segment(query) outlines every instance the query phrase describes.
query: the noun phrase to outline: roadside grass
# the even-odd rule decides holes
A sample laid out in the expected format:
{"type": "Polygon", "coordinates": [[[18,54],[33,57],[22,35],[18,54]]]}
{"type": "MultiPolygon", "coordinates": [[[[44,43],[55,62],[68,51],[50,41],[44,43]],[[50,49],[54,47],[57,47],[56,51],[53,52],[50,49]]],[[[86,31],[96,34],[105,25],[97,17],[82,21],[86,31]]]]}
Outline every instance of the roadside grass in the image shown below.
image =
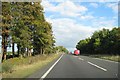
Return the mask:
{"type": "Polygon", "coordinates": [[[103,55],[100,54],[96,55],[88,55],[86,56],[97,58],[108,60],[115,61],[116,62],[120,62],[120,55],[103,55]]]}
{"type": "Polygon", "coordinates": [[[36,71],[40,69],[55,59],[59,57],[60,54],[51,54],[49,55],[42,55],[34,56],[26,58],[21,58],[23,59],[19,58],[15,58],[7,60],[2,63],[2,77],[5,78],[24,78],[30,75],[36,71]]]}

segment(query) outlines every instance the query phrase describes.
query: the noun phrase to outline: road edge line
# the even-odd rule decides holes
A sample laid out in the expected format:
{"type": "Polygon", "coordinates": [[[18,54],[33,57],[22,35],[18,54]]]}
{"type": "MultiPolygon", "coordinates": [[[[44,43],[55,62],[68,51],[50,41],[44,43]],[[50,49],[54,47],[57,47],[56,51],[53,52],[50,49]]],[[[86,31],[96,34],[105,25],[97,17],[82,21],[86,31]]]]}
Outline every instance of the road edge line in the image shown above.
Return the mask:
{"type": "Polygon", "coordinates": [[[108,70],[106,69],[101,67],[95,64],[93,64],[93,63],[88,61],[88,63],[102,70],[106,72],[108,70]]]}
{"type": "Polygon", "coordinates": [[[54,67],[60,60],[63,56],[63,53],[61,56],[50,68],[45,72],[41,78],[42,79],[46,77],[54,67]]]}

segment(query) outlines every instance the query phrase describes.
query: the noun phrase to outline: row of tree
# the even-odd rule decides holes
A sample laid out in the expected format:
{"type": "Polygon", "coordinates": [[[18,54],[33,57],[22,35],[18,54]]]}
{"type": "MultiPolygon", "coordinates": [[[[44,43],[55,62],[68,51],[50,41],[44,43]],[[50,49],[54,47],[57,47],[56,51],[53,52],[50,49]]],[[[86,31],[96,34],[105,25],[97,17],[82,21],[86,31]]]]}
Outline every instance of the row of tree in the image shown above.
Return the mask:
{"type": "Polygon", "coordinates": [[[63,46],[57,46],[56,48],[55,46],[55,51],[60,52],[68,53],[69,51],[63,46]]]}
{"type": "Polygon", "coordinates": [[[43,7],[42,7],[40,2],[2,2],[2,15],[0,15],[0,18],[2,18],[2,22],[0,24],[0,29],[2,30],[1,34],[2,38],[2,54],[3,52],[2,60],[5,60],[6,58],[7,51],[7,47],[12,47],[12,51],[13,57],[16,56],[15,51],[15,43],[17,46],[17,56],[25,56],[23,57],[34,55],[32,56],[39,54],[43,54],[48,53],[46,54],[53,53],[54,45],[55,41],[53,36],[52,27],[50,23],[46,21],[44,16],[43,7]]]}
{"type": "Polygon", "coordinates": [[[81,52],[81,54],[115,54],[120,55],[120,27],[116,28],[111,29],[113,30],[106,29],[104,29],[97,31],[96,30],[90,38],[83,39],[85,40],[80,40],[76,46],[76,48],[80,50],[81,52]]]}

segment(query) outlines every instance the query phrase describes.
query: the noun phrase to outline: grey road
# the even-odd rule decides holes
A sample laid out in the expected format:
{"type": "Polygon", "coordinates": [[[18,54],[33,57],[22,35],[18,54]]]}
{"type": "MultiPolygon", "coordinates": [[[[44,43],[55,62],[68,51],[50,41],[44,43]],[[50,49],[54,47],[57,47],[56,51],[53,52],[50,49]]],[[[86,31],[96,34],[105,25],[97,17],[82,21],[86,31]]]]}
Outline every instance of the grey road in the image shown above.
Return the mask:
{"type": "Polygon", "coordinates": [[[44,76],[44,78],[118,78],[118,63],[104,60],[93,58],[88,57],[84,56],[77,56],[65,54],[62,57],[61,55],[61,59],[60,57],[58,62],[55,61],[58,61],[56,60],[52,62],[52,63],[48,65],[44,68],[42,70],[38,71],[33,75],[28,78],[40,78],[44,76]],[[54,64],[55,62],[57,63],[55,64],[54,64]]]}

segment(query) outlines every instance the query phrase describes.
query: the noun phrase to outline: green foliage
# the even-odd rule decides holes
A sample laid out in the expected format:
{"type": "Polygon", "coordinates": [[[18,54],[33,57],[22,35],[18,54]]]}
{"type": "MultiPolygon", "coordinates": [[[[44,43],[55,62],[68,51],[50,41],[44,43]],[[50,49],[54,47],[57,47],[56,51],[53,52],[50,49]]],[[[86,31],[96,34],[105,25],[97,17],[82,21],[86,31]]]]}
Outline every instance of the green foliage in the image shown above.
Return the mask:
{"type": "MultiPolygon", "coordinates": [[[[3,2],[2,4],[3,8],[2,19],[3,26],[2,31],[3,31],[2,33],[3,41],[2,39],[3,44],[1,45],[5,44],[3,48],[3,52],[5,55],[7,51],[8,44],[17,44],[18,52],[18,56],[21,55],[25,57],[29,55],[45,54],[49,54],[53,52],[52,51],[54,46],[55,41],[53,36],[52,27],[50,23],[45,20],[44,16],[43,7],[41,6],[41,2],[9,2],[3,2]],[[31,51],[33,48],[33,54],[31,51]]],[[[14,50],[14,49],[12,49],[13,51],[11,52],[15,53],[14,50]]],[[[11,47],[14,48],[14,45],[11,47]]]]}
{"type": "Polygon", "coordinates": [[[68,53],[68,50],[63,46],[56,46],[54,49],[55,51],[60,52],[68,53]]]}
{"type": "Polygon", "coordinates": [[[7,58],[5,56],[7,52],[7,47],[10,41],[9,39],[10,35],[9,36],[10,31],[9,30],[11,27],[11,22],[12,16],[9,14],[11,13],[10,8],[10,3],[4,2],[4,4],[2,4],[2,16],[0,13],[1,19],[2,17],[2,22],[0,24],[0,29],[2,29],[1,35],[2,37],[2,48],[3,54],[2,59],[3,59],[7,58]]]}
{"type": "Polygon", "coordinates": [[[79,41],[77,45],[76,46],[77,49],[81,50],[81,53],[92,54],[116,54],[120,55],[119,53],[120,51],[120,28],[113,28],[112,30],[104,29],[103,29],[99,31],[95,31],[91,37],[92,38],[88,38],[84,40],[79,41]]]}

